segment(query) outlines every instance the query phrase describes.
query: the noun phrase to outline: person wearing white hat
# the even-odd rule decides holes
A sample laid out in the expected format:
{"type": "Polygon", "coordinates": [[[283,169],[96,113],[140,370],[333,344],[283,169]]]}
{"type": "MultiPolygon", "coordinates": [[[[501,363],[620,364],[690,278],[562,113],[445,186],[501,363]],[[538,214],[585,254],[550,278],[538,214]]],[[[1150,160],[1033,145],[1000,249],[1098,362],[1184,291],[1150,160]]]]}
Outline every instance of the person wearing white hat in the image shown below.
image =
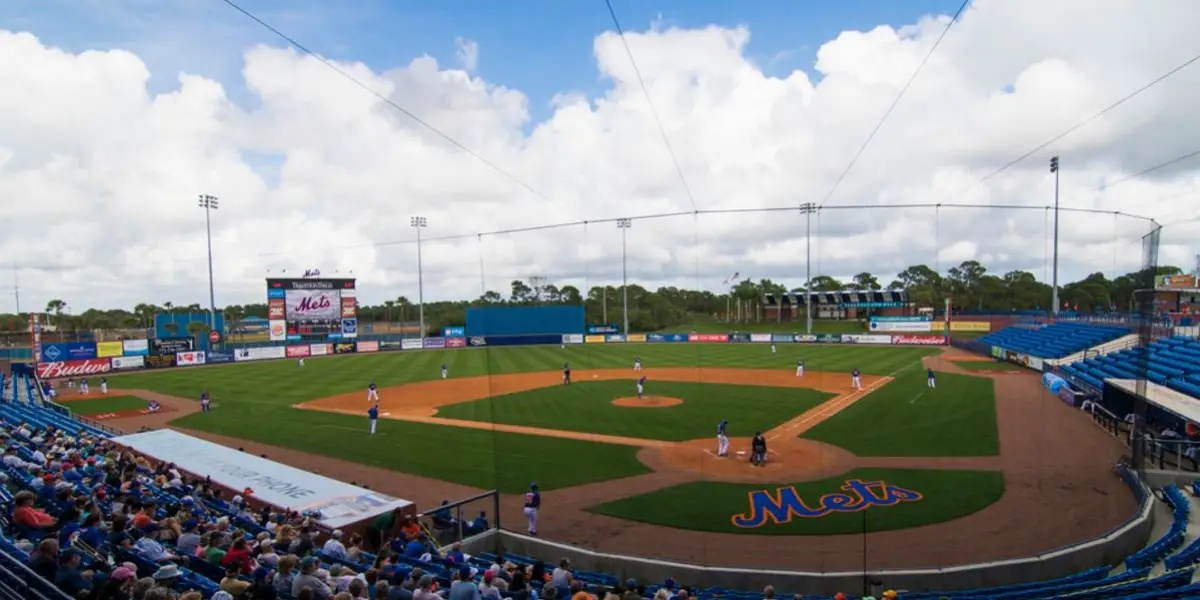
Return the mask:
{"type": "Polygon", "coordinates": [[[322,551],[329,556],[342,560],[346,559],[346,549],[341,540],[343,533],[341,530],[334,530],[329,538],[322,547],[322,551]]]}

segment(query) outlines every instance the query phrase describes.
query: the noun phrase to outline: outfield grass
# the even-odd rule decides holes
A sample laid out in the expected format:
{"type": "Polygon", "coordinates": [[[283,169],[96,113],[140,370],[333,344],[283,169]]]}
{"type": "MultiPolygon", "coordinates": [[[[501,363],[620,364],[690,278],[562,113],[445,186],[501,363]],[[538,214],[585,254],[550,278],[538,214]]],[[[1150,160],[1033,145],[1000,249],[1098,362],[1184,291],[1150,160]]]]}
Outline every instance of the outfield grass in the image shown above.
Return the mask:
{"type": "Polygon", "coordinates": [[[971,371],[1014,371],[1023,369],[1024,368],[1011,363],[996,361],[962,360],[952,361],[959,368],[971,371]]]}
{"type": "Polygon", "coordinates": [[[84,416],[147,408],[147,401],[133,396],[119,395],[120,396],[99,397],[94,399],[80,400],[74,400],[63,403],[74,415],[84,416]]]}
{"type": "Polygon", "coordinates": [[[568,386],[554,386],[443,407],[437,412],[440,417],[669,441],[681,441],[711,437],[719,421],[730,420],[728,435],[749,437],[777,426],[817,405],[833,395],[809,389],[682,382],[648,381],[647,394],[683,399],[683,405],[657,408],[614,407],[611,400],[635,395],[632,381],[612,381],[581,381],[568,386]]]}
{"type": "Polygon", "coordinates": [[[996,416],[993,382],[987,378],[943,373],[938,375],[936,389],[928,389],[925,372],[913,370],[900,375],[892,382],[875,391],[804,433],[802,437],[837,445],[861,456],[990,456],[999,454],[999,441],[996,416]]]}
{"type": "MultiPolygon", "coordinates": [[[[481,488],[496,487],[506,492],[521,492],[535,479],[547,490],[645,473],[646,469],[636,459],[636,448],[497,432],[381,420],[379,436],[366,436],[366,416],[359,417],[293,409],[294,404],[343,393],[362,391],[372,381],[383,387],[438,378],[441,364],[447,364],[451,377],[559,370],[568,360],[574,369],[632,368],[633,358],[640,355],[646,367],[709,367],[794,369],[796,360],[803,357],[809,370],[846,371],[856,367],[867,373],[886,374],[919,367],[921,357],[938,351],[930,348],[907,348],[779,344],[773,356],[767,344],[642,344],[632,345],[554,346],[405,351],[312,358],[301,368],[291,359],[123,374],[110,377],[110,385],[119,389],[145,389],[196,400],[204,389],[211,393],[214,409],[211,413],[190,415],[174,421],[173,425],[306,451],[481,488]]],[[[739,420],[731,413],[703,421],[698,437],[708,433],[722,419],[739,420]]],[[[600,422],[589,425],[591,431],[608,430],[609,425],[600,422]]]]}
{"type": "Polygon", "coordinates": [[[880,481],[921,493],[922,500],[887,506],[872,506],[863,511],[807,518],[797,517],[780,524],[768,522],[757,528],[744,528],[733,525],[732,517],[750,512],[749,493],[766,489],[773,493],[788,484],[741,484],[718,482],[692,482],[591,507],[589,511],[624,519],[676,528],[723,533],[759,535],[815,535],[856,534],[904,529],[957,519],[976,512],[996,502],[1005,493],[1004,473],[984,471],[879,469],[858,469],[842,476],[793,485],[808,508],[818,508],[822,495],[838,493],[845,480],[880,481]]]}

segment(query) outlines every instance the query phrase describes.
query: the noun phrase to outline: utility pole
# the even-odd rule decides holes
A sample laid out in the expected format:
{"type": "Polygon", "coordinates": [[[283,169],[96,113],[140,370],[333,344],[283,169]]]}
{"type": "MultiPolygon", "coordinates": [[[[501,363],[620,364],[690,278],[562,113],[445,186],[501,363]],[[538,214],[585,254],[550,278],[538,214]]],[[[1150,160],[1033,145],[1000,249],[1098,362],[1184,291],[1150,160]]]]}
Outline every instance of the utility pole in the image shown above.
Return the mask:
{"type": "Polygon", "coordinates": [[[212,249],[211,238],[211,211],[218,210],[219,198],[206,194],[202,194],[198,196],[200,208],[204,208],[206,217],[206,233],[208,257],[208,268],[210,295],[210,330],[216,330],[216,316],[214,285],[212,249]]]}
{"type": "Polygon", "coordinates": [[[811,218],[814,213],[817,213],[818,208],[816,204],[810,202],[801,204],[800,209],[801,213],[806,216],[806,296],[805,300],[806,312],[806,334],[812,335],[812,296],[811,253],[811,218]]]}
{"type": "Polygon", "coordinates": [[[418,280],[419,315],[420,331],[420,337],[424,338],[426,334],[425,326],[423,302],[423,282],[422,263],[421,232],[427,225],[427,219],[422,216],[413,216],[410,221],[410,226],[417,229],[417,246],[418,280]]]}
{"type": "Polygon", "coordinates": [[[1050,158],[1050,171],[1054,176],[1054,197],[1053,242],[1052,283],[1052,315],[1057,318],[1059,311],[1058,264],[1059,244],[1059,156],[1056,155],[1050,158]]]}
{"type": "Polygon", "coordinates": [[[622,233],[622,274],[623,278],[622,293],[623,330],[626,337],[629,333],[628,305],[627,288],[627,264],[626,241],[626,232],[631,226],[631,218],[621,218],[617,220],[617,225],[622,233]]]}
{"type": "Polygon", "coordinates": [[[13,265],[14,293],[14,295],[16,307],[15,306],[16,310],[15,314],[20,314],[20,301],[19,286],[18,269],[15,263],[13,265]]]}

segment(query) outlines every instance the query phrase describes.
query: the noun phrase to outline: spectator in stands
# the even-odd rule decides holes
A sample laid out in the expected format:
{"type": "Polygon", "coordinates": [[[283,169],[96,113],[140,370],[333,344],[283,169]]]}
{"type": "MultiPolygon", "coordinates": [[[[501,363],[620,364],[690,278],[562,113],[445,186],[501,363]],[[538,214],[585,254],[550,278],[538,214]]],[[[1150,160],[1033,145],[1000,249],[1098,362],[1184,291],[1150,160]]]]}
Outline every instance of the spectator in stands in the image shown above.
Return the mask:
{"type": "Polygon", "coordinates": [[[363,546],[363,539],[361,535],[357,533],[352,533],[346,546],[346,551],[345,555],[347,560],[355,562],[359,562],[363,553],[362,544],[363,546]]]}
{"type": "Polygon", "coordinates": [[[419,581],[413,595],[414,600],[442,600],[440,596],[433,591],[434,583],[434,578],[430,575],[423,575],[419,581]]]}
{"type": "Polygon", "coordinates": [[[279,567],[280,557],[275,551],[274,544],[270,541],[263,541],[258,547],[258,554],[257,559],[260,564],[274,569],[279,567]]]}
{"type": "Polygon", "coordinates": [[[530,591],[525,582],[524,575],[520,570],[515,570],[511,573],[511,577],[508,586],[508,590],[513,600],[527,600],[530,596],[530,591]]]}
{"type": "Polygon", "coordinates": [[[60,563],[55,582],[57,587],[69,596],[83,598],[89,595],[92,589],[92,583],[93,571],[81,569],[81,556],[76,550],[68,549],[60,554],[60,563]]]}
{"type": "Polygon", "coordinates": [[[155,587],[165,588],[169,589],[174,587],[182,575],[182,571],[175,564],[168,564],[160,567],[153,575],[154,583],[155,587]]]}
{"type": "Polygon", "coordinates": [[[452,582],[447,596],[447,600],[481,600],[481,593],[472,580],[472,575],[471,568],[467,565],[462,565],[454,573],[452,582]]]}
{"type": "Polygon", "coordinates": [[[625,583],[626,592],[621,596],[622,600],[642,600],[644,593],[644,588],[639,587],[637,581],[634,579],[628,579],[625,583]]]}
{"type": "Polygon", "coordinates": [[[292,555],[285,555],[280,558],[278,568],[272,579],[272,585],[280,595],[291,596],[295,577],[294,570],[298,562],[298,558],[292,555]]]}
{"type": "Polygon", "coordinates": [[[377,551],[384,547],[385,542],[395,528],[399,517],[401,516],[401,509],[398,507],[391,511],[381,514],[372,521],[368,527],[365,541],[369,550],[377,551]]]}
{"type": "Polygon", "coordinates": [[[774,600],[775,596],[775,590],[772,585],[766,585],[763,591],[763,600],[774,600]]]}
{"type": "Polygon", "coordinates": [[[104,583],[99,593],[98,600],[129,600],[132,594],[134,583],[136,579],[136,572],[126,567],[121,567],[115,568],[104,583]]]}
{"type": "Polygon", "coordinates": [[[561,559],[558,567],[552,572],[549,584],[554,587],[559,588],[568,588],[572,580],[572,574],[570,570],[570,561],[566,558],[561,559]]]}
{"type": "Polygon", "coordinates": [[[273,572],[269,569],[260,567],[256,569],[253,575],[253,583],[246,596],[252,600],[277,600],[278,596],[277,591],[270,581],[273,572]]]}
{"type": "MultiPolygon", "coordinates": [[[[501,591],[493,585],[495,578],[493,571],[487,569],[484,573],[478,589],[481,600],[502,600],[501,591]]],[[[546,593],[554,589],[549,587],[542,595],[542,600],[553,600],[555,598],[547,597],[546,593]]],[[[388,599],[391,600],[399,600],[397,599],[388,599]]]]}
{"type": "Polygon", "coordinates": [[[108,543],[114,546],[127,549],[131,549],[133,542],[132,538],[126,530],[128,521],[126,516],[118,514],[113,518],[109,528],[108,543]]]}
{"type": "Polygon", "coordinates": [[[570,587],[570,596],[571,600],[592,600],[591,595],[584,591],[582,582],[577,580],[571,582],[570,587]]]}
{"type": "Polygon", "coordinates": [[[302,590],[307,589],[311,589],[314,600],[328,600],[332,595],[329,587],[320,579],[315,574],[319,566],[318,560],[312,557],[301,560],[300,569],[300,574],[295,577],[292,584],[291,596],[299,597],[302,590]]]}
{"type": "Polygon", "coordinates": [[[14,502],[13,521],[18,525],[28,530],[35,531],[46,531],[52,529],[55,525],[56,519],[46,512],[34,507],[35,496],[31,492],[23,490],[14,496],[14,502]]]}
{"type": "Polygon", "coordinates": [[[235,540],[230,548],[221,559],[220,564],[228,569],[237,565],[242,573],[249,574],[257,567],[253,563],[247,541],[244,537],[235,540]]]}
{"type": "Polygon", "coordinates": [[[219,585],[220,590],[225,591],[235,598],[239,598],[251,587],[251,583],[243,580],[240,577],[243,571],[244,564],[239,562],[231,565],[226,569],[225,576],[221,581],[219,585]]]}
{"type": "Polygon", "coordinates": [[[289,549],[289,553],[302,557],[309,556],[315,549],[315,544],[313,540],[315,531],[306,523],[301,528],[297,538],[292,543],[289,549]]]}
{"type": "Polygon", "coordinates": [[[93,549],[100,549],[106,538],[106,534],[102,520],[100,510],[96,509],[89,512],[82,523],[82,527],[79,531],[79,539],[89,547],[93,549]]]}
{"type": "Polygon", "coordinates": [[[59,544],[57,540],[53,538],[46,538],[39,543],[36,549],[30,556],[28,563],[29,568],[48,581],[52,582],[56,581],[59,561],[59,544]]]}
{"type": "Polygon", "coordinates": [[[343,533],[341,530],[334,530],[329,538],[322,547],[322,551],[329,556],[341,560],[347,560],[346,548],[341,541],[343,533]]]}
{"type": "Polygon", "coordinates": [[[159,543],[153,539],[142,534],[140,530],[134,529],[131,534],[134,541],[132,549],[139,557],[149,562],[162,563],[179,560],[178,556],[169,552],[159,543]]]}
{"type": "Polygon", "coordinates": [[[176,547],[181,555],[188,556],[195,556],[200,543],[200,536],[198,532],[198,522],[194,520],[188,520],[183,525],[181,534],[176,542],[176,547]]]}

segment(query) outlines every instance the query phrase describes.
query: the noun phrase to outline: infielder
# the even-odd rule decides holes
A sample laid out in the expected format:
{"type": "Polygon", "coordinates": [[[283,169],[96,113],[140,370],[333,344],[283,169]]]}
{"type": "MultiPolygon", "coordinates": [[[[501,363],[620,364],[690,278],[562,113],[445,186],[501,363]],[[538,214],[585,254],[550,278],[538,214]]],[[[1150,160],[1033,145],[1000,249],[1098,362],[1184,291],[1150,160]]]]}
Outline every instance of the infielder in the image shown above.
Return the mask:
{"type": "Polygon", "coordinates": [[[802,359],[797,361],[796,377],[804,377],[804,363],[802,359]]]}
{"type": "Polygon", "coordinates": [[[80,381],[80,387],[79,387],[81,395],[88,395],[89,389],[88,382],[86,378],[82,378],[80,381]]]}
{"type": "Polygon", "coordinates": [[[524,495],[524,507],[523,511],[527,519],[529,536],[537,536],[536,526],[541,500],[537,482],[530,483],[529,491],[524,495]]]}
{"type": "Polygon", "coordinates": [[[441,366],[441,376],[442,380],[447,378],[448,370],[447,366],[444,362],[441,366]]]}
{"type": "Polygon", "coordinates": [[[100,382],[101,388],[101,393],[104,394],[108,394],[107,381],[106,377],[102,377],[100,382]]]}
{"type": "Polygon", "coordinates": [[[564,363],[563,372],[563,384],[568,386],[571,382],[571,371],[569,363],[564,363]]]}
{"type": "Polygon", "coordinates": [[[639,400],[643,398],[644,389],[644,385],[646,380],[646,376],[643,376],[638,379],[636,384],[637,390],[637,396],[639,400]]]}
{"type": "Polygon", "coordinates": [[[373,435],[376,430],[377,421],[378,417],[378,405],[372,405],[368,410],[370,434],[373,435]]]}
{"type": "Polygon", "coordinates": [[[67,382],[67,386],[70,390],[75,388],[75,379],[73,378],[68,378],[67,382]]]}
{"type": "Polygon", "coordinates": [[[726,432],[728,421],[724,419],[718,426],[717,438],[718,442],[718,456],[723,457],[727,456],[729,441],[726,432]]]}
{"type": "Polygon", "coordinates": [[[367,393],[367,398],[368,402],[378,402],[379,400],[376,384],[373,381],[369,383],[367,393]]]}
{"type": "Polygon", "coordinates": [[[858,368],[854,368],[851,373],[852,379],[852,389],[857,390],[863,390],[861,383],[860,378],[860,372],[858,368]]]}
{"type": "Polygon", "coordinates": [[[929,368],[927,372],[928,379],[927,382],[929,388],[936,388],[936,381],[935,374],[932,368],[929,368]]]}
{"type": "Polygon", "coordinates": [[[202,391],[200,398],[202,412],[210,412],[210,402],[209,393],[206,391],[202,391]]]}
{"type": "Polygon", "coordinates": [[[634,364],[634,370],[637,371],[641,371],[642,369],[642,362],[639,355],[639,357],[635,357],[634,364]]]}

